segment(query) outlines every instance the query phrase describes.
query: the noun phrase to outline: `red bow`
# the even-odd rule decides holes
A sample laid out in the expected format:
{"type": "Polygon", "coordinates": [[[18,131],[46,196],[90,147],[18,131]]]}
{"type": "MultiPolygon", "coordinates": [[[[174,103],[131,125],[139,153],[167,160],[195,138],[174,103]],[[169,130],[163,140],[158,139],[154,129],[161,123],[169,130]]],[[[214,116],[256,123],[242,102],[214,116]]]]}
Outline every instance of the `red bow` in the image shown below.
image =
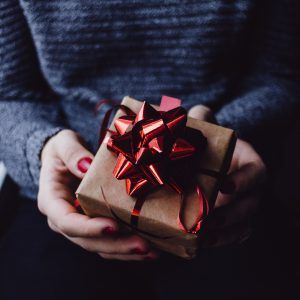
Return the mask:
{"type": "Polygon", "coordinates": [[[186,127],[187,114],[184,108],[178,107],[165,112],[157,111],[145,101],[137,115],[133,113],[118,118],[114,123],[117,132],[113,133],[108,141],[107,146],[109,149],[118,155],[117,163],[113,171],[114,176],[118,179],[126,179],[126,191],[130,196],[137,197],[141,196],[159,186],[165,185],[168,186],[178,193],[182,194],[184,190],[185,181],[182,175],[187,176],[185,171],[195,153],[200,150],[199,145],[204,147],[205,139],[201,132],[186,127]],[[191,137],[195,141],[193,145],[190,141],[191,137]]]}
{"type": "MultiPolygon", "coordinates": [[[[140,213],[145,199],[144,195],[155,188],[165,185],[174,190],[181,195],[181,208],[179,212],[178,219],[179,226],[184,232],[196,234],[199,231],[202,223],[209,210],[209,206],[207,200],[204,196],[200,187],[195,181],[195,176],[198,171],[199,162],[197,161],[201,156],[202,151],[206,145],[206,139],[199,130],[186,127],[187,117],[186,110],[180,106],[180,100],[171,97],[163,96],[160,107],[160,111],[157,111],[149,104],[145,101],[137,115],[126,106],[122,105],[117,105],[109,110],[105,116],[100,131],[99,145],[103,142],[106,133],[108,130],[111,134],[107,141],[107,148],[118,155],[117,163],[113,171],[114,176],[118,179],[125,179],[127,193],[131,196],[136,197],[136,201],[133,209],[131,213],[131,226],[136,228],[138,223],[140,213]],[[184,192],[190,185],[194,185],[199,201],[199,207],[198,216],[192,228],[187,229],[182,221],[183,207],[185,202],[184,192]],[[121,109],[127,114],[115,120],[114,124],[117,132],[106,129],[112,112],[117,108],[121,109]]],[[[106,102],[102,101],[99,107],[106,102]]]]}

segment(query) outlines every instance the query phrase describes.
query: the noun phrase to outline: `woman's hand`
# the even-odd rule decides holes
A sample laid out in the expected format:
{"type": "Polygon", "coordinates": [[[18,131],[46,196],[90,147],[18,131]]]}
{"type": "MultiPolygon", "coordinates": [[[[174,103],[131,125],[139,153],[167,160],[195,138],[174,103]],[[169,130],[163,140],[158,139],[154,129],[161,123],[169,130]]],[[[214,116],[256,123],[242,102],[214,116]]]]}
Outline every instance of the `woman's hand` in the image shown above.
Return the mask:
{"type": "Polygon", "coordinates": [[[107,259],[130,260],[156,259],[157,253],[150,249],[148,243],[140,237],[135,235],[125,236],[118,235],[118,225],[113,219],[107,218],[90,218],[82,214],[78,213],[72,204],[74,200],[74,191],[87,170],[93,158],[93,156],[83,145],[78,135],[74,132],[70,130],[63,130],[49,140],[46,144],[43,149],[41,158],[42,162],[38,199],[38,206],[41,212],[47,216],[49,226],[53,230],[63,235],[71,241],[89,251],[97,253],[102,257],[107,259]]]}
{"type": "MultiPolygon", "coordinates": [[[[250,144],[242,140],[238,139],[234,152],[232,162],[227,176],[221,186],[221,191],[218,195],[215,206],[215,209],[204,228],[202,245],[205,247],[216,247],[241,242],[250,236],[251,230],[250,221],[256,210],[258,204],[260,189],[265,177],[266,169],[264,164],[261,158],[250,144]]],[[[198,104],[189,111],[189,116],[199,119],[213,122],[214,118],[210,109],[198,104]]]]}

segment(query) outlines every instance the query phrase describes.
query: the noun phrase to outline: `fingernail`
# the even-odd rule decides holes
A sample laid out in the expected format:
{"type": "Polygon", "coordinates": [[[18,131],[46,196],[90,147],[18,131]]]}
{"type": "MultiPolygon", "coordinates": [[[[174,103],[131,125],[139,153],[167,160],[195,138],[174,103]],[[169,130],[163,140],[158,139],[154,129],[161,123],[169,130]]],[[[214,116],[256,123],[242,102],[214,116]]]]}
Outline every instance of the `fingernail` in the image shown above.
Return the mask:
{"type": "Polygon", "coordinates": [[[80,207],[80,203],[78,199],[76,198],[74,201],[74,206],[75,208],[79,208],[80,207]]]}
{"type": "Polygon", "coordinates": [[[82,208],[78,199],[75,199],[73,204],[76,209],[77,209],[78,213],[84,214],[84,212],[82,208]]]}
{"type": "Polygon", "coordinates": [[[235,191],[236,187],[234,182],[232,181],[225,181],[222,185],[220,190],[221,190],[222,193],[226,193],[231,194],[235,191]]]}
{"type": "Polygon", "coordinates": [[[89,157],[85,157],[81,159],[80,159],[77,164],[77,167],[80,172],[85,173],[86,173],[90,166],[92,162],[92,159],[89,157]]]}
{"type": "Polygon", "coordinates": [[[144,255],[148,253],[149,251],[148,250],[144,250],[139,248],[135,248],[131,250],[132,255],[133,254],[144,255]]]}
{"type": "Polygon", "coordinates": [[[102,234],[109,235],[113,235],[117,233],[117,230],[114,228],[109,226],[109,227],[104,228],[102,232],[104,233],[102,234]]]}

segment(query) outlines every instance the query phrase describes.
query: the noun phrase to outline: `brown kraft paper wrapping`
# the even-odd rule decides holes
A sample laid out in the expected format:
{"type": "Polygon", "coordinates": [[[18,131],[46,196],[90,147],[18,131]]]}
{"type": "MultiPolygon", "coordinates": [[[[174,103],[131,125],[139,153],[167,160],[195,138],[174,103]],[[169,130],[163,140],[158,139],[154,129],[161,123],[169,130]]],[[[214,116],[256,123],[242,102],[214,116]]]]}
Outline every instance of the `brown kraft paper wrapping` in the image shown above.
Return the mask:
{"type": "MultiPolygon", "coordinates": [[[[130,216],[136,200],[128,195],[125,188],[125,180],[117,180],[112,173],[116,163],[116,155],[108,150],[106,144],[102,143],[89,169],[76,192],[77,197],[84,212],[91,217],[105,216],[114,218],[112,212],[125,223],[130,224],[130,216]]],[[[198,234],[187,233],[181,230],[178,225],[178,216],[180,208],[181,198],[179,194],[166,188],[159,188],[147,196],[140,214],[137,234],[143,237],[156,247],[173,254],[185,258],[193,258],[196,253],[198,236],[201,236],[201,230],[198,234]]],[[[200,163],[201,169],[208,170],[210,174],[198,173],[197,180],[206,198],[212,208],[218,192],[220,180],[228,171],[236,141],[236,136],[233,130],[188,117],[187,126],[200,130],[207,139],[207,145],[202,155],[200,163]]],[[[186,192],[186,203],[183,215],[184,224],[188,228],[193,225],[197,217],[198,198],[195,189],[186,192]]],[[[123,99],[122,104],[128,106],[133,112],[138,112],[143,103],[127,96],[123,99]]],[[[119,110],[113,120],[125,114],[119,110]]],[[[114,130],[113,124],[110,129],[114,130]]],[[[125,225],[129,229],[135,231],[125,225]]]]}

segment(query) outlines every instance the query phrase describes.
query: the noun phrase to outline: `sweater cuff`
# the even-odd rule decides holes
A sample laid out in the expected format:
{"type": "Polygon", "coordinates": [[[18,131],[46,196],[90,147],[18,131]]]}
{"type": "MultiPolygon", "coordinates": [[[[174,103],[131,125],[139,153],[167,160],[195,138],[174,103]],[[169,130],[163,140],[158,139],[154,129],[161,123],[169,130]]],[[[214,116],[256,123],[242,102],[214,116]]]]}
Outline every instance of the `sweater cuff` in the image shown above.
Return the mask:
{"type": "Polygon", "coordinates": [[[38,130],[33,132],[29,137],[27,141],[26,148],[26,157],[27,159],[29,172],[32,178],[33,182],[37,185],[39,184],[39,179],[41,164],[40,155],[43,148],[43,147],[47,141],[49,139],[56,134],[66,128],[60,127],[52,127],[42,130],[38,130]]]}

